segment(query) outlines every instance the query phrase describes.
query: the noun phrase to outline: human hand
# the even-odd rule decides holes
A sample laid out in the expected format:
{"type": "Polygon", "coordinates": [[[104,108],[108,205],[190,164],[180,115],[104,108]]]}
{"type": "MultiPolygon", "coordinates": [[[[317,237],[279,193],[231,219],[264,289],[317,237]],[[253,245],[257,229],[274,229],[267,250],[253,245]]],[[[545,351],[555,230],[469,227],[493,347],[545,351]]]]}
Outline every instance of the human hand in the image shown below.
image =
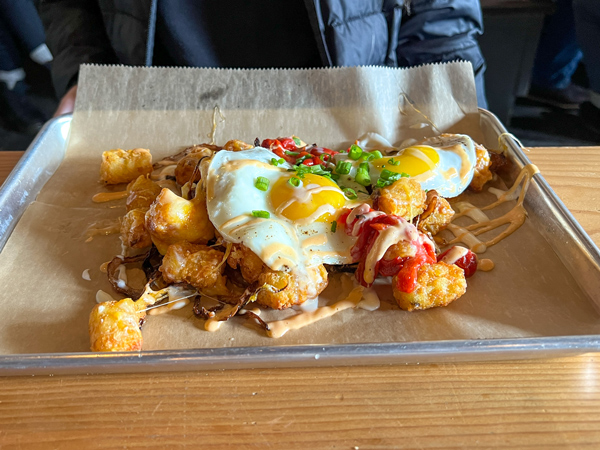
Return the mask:
{"type": "Polygon", "coordinates": [[[65,114],[69,114],[73,112],[76,98],[77,90],[77,85],[72,86],[62,98],[59,104],[57,109],[52,117],[56,117],[65,114]]]}

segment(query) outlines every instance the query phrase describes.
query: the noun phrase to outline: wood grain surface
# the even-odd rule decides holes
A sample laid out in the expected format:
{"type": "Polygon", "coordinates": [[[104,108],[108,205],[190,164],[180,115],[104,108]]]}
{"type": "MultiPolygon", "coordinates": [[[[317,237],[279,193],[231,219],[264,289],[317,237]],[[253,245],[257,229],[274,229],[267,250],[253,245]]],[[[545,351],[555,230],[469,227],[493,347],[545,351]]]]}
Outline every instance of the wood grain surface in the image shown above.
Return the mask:
{"type": "MultiPolygon", "coordinates": [[[[452,448],[470,449],[491,448],[600,448],[600,354],[588,354],[570,358],[513,362],[288,369],[241,370],[154,374],[23,377],[0,378],[0,448],[69,449],[98,448],[209,448],[357,449],[452,448]]],[[[528,155],[595,241],[600,245],[600,147],[584,148],[533,148],[528,155]]],[[[0,177],[17,155],[0,153],[0,177]]]]}

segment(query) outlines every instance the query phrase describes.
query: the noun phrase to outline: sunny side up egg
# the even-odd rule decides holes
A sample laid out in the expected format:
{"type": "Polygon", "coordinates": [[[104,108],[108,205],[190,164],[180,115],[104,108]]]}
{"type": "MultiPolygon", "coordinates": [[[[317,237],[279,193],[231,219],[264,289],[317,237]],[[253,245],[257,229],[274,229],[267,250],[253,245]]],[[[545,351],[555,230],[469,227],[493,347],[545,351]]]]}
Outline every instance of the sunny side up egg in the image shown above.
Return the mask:
{"type": "MultiPolygon", "coordinates": [[[[425,191],[434,189],[443,197],[449,198],[457,196],[465,190],[472,180],[476,163],[476,155],[475,144],[469,136],[457,134],[444,134],[426,140],[414,145],[398,150],[388,147],[386,156],[371,162],[373,169],[379,173],[384,169],[397,173],[405,173],[418,182],[425,191]]],[[[366,139],[361,143],[366,149],[373,148],[381,148],[381,139],[366,139]]],[[[378,178],[372,176],[373,181],[378,178]]]]}
{"type": "Polygon", "coordinates": [[[272,165],[274,154],[266,149],[258,147],[253,149],[239,152],[221,151],[214,155],[204,174],[209,219],[227,242],[243,244],[254,252],[272,270],[289,270],[302,277],[307,268],[319,264],[345,264],[352,263],[350,252],[356,238],[348,236],[342,230],[332,231],[332,222],[341,214],[343,209],[357,206],[346,198],[336,183],[322,176],[307,174],[301,179],[296,177],[296,173],[287,171],[292,167],[287,163],[272,165]]]}

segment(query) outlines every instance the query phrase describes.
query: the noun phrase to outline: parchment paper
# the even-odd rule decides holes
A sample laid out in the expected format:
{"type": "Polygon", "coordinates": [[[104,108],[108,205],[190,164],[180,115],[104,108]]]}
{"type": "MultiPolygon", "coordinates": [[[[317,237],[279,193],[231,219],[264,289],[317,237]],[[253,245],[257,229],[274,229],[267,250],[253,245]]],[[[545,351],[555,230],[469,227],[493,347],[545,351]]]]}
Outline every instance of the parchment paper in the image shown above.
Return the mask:
{"type": "MultiPolygon", "coordinates": [[[[25,213],[0,256],[0,283],[2,287],[0,306],[0,353],[85,352],[89,347],[87,324],[97,289],[112,291],[99,265],[121,252],[117,236],[100,236],[85,244],[84,232],[90,224],[124,214],[124,201],[94,205],[90,197],[106,189],[97,182],[101,152],[113,148],[149,148],[156,160],[194,144],[210,141],[214,108],[218,106],[225,119],[217,118],[216,144],[235,138],[247,141],[295,134],[307,141],[334,148],[342,148],[367,131],[376,131],[394,143],[437,134],[437,129],[463,132],[481,139],[472,70],[468,62],[426,66],[405,70],[374,67],[308,70],[247,70],[140,68],[112,66],[82,66],[77,102],[65,161],[25,213]],[[82,279],[83,270],[89,269],[91,281],[82,279]]],[[[497,268],[469,279],[468,293],[449,307],[411,313],[385,308],[375,312],[348,310],[276,340],[245,327],[241,319],[233,319],[215,333],[203,331],[203,322],[194,318],[190,307],[160,316],[150,316],[144,328],[144,350],[209,347],[473,339],[600,333],[598,315],[545,241],[539,236],[530,220],[517,233],[486,252],[485,257],[494,260],[497,268]]],[[[325,293],[327,298],[337,298],[337,285],[334,281],[325,293]]],[[[390,286],[378,286],[382,300],[391,298],[390,286]]]]}

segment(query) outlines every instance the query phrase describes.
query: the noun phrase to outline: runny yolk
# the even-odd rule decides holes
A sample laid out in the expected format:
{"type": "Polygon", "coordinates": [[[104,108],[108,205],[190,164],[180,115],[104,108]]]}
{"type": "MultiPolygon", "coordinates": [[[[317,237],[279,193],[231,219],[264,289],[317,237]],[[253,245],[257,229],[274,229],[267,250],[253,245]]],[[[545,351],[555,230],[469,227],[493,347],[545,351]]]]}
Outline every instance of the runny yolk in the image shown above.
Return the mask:
{"type": "Polygon", "coordinates": [[[288,182],[295,174],[279,178],[270,190],[270,198],[275,211],[290,220],[295,221],[310,218],[319,210],[324,212],[313,219],[317,222],[329,222],[333,220],[336,213],[345,205],[345,197],[335,182],[319,175],[307,174],[301,179],[299,187],[294,187],[288,182]]]}
{"type": "Polygon", "coordinates": [[[386,157],[372,161],[372,164],[380,170],[386,169],[393,172],[400,173],[405,173],[411,176],[416,176],[434,169],[438,164],[440,159],[439,155],[433,147],[422,145],[418,145],[405,148],[401,155],[390,157],[386,157]],[[400,163],[396,165],[392,165],[389,161],[392,159],[400,163]]]}

